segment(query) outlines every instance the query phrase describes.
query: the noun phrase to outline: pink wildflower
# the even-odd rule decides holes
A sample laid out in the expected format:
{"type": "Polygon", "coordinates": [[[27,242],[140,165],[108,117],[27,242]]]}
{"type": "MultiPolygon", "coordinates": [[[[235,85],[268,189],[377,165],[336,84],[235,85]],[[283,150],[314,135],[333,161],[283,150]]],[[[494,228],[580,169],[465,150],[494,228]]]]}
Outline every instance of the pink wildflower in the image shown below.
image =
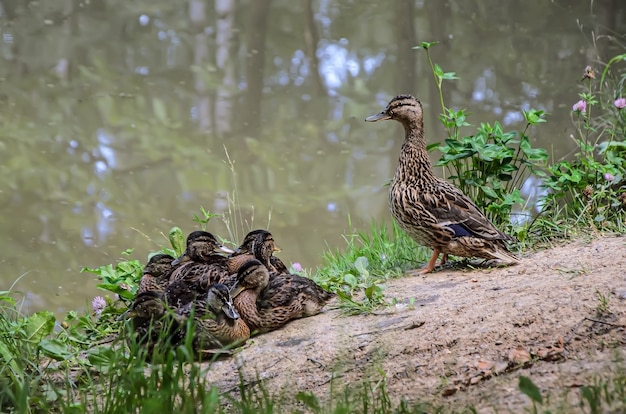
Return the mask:
{"type": "Polygon", "coordinates": [[[612,182],[615,178],[613,175],[607,172],[607,173],[604,174],[604,177],[606,181],[612,182]]]}
{"type": "Polygon", "coordinates": [[[584,100],[580,100],[574,104],[572,108],[573,111],[575,112],[582,113],[586,113],[586,107],[587,105],[585,101],[584,100]]]}
{"type": "Polygon", "coordinates": [[[622,109],[626,107],[626,98],[622,98],[624,97],[620,98],[619,98],[614,101],[614,106],[619,109],[622,109]]]}
{"type": "Polygon", "coordinates": [[[93,298],[92,303],[92,307],[94,312],[96,316],[100,316],[106,306],[106,301],[103,297],[99,296],[97,296],[93,298]]]}
{"type": "Polygon", "coordinates": [[[299,262],[296,262],[291,265],[291,269],[294,273],[298,273],[303,271],[303,267],[302,266],[299,262]]]}

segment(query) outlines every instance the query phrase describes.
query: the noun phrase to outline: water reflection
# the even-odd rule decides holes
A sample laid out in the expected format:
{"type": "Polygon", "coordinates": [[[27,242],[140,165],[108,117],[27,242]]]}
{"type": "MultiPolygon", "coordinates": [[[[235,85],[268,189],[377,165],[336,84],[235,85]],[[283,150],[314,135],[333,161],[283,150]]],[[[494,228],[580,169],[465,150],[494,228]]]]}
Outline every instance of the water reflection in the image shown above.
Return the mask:
{"type": "MultiPolygon", "coordinates": [[[[586,39],[591,33],[624,32],[625,4],[608,1],[572,4],[536,0],[526,3],[522,12],[516,4],[470,1],[396,2],[392,8],[376,1],[304,1],[300,10],[285,0],[230,1],[217,4],[190,0],[186,10],[165,1],[130,3],[95,2],[68,9],[65,2],[51,0],[45,4],[3,3],[0,84],[2,187],[2,282],[7,289],[22,274],[15,288],[27,293],[26,309],[31,311],[47,307],[58,312],[87,305],[97,292],[92,275],[78,273],[81,267],[115,262],[126,248],[135,247],[134,257],[145,259],[148,252],[167,244],[166,233],[175,223],[188,232],[198,227],[191,219],[201,206],[214,212],[229,212],[231,230],[220,220],[212,221],[210,230],[228,237],[239,238],[249,229],[269,226],[284,250],[280,258],[309,267],[318,266],[323,249],[343,246],[342,232],[349,232],[348,215],[356,227],[367,228],[370,220],[389,220],[386,183],[394,172],[402,131],[365,128],[362,117],[385,105],[391,96],[403,92],[416,93],[425,104],[427,134],[431,141],[445,138],[437,122],[438,98],[424,53],[410,48],[420,41],[440,40],[432,51],[434,60],[447,71],[456,71],[460,79],[443,85],[448,104],[471,111],[471,123],[499,121],[512,129],[521,126],[521,109],[536,108],[552,113],[549,123],[532,135],[533,144],[551,148],[557,157],[571,151],[569,113],[582,67],[614,52],[606,41],[596,49],[586,39]],[[228,203],[236,196],[237,208],[228,203]]],[[[531,199],[538,197],[537,184],[530,178],[521,191],[531,199]]]]}

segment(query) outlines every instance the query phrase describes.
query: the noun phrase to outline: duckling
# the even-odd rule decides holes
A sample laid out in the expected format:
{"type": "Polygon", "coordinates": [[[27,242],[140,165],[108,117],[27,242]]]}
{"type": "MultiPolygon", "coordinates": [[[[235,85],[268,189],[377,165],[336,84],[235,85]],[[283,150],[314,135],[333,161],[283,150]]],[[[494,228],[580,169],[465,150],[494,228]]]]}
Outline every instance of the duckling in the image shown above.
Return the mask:
{"type": "Polygon", "coordinates": [[[402,229],[418,243],[432,249],[433,253],[427,265],[419,273],[427,273],[434,270],[439,255],[443,253],[440,265],[446,262],[448,254],[465,257],[476,257],[488,259],[499,259],[511,265],[520,261],[507,249],[506,242],[513,240],[510,236],[498,230],[463,192],[453,185],[434,175],[427,152],[424,134],[422,104],[412,95],[400,95],[393,98],[382,112],[365,118],[366,122],[376,122],[386,120],[395,120],[403,125],[405,134],[398,165],[391,184],[389,195],[390,208],[392,215],[402,229]]]}
{"type": "Polygon", "coordinates": [[[171,264],[179,266],[172,273],[166,291],[167,303],[174,307],[181,307],[191,302],[200,295],[205,295],[210,285],[217,283],[228,277],[228,258],[217,253],[234,253],[231,249],[225,247],[210,233],[203,231],[194,231],[187,237],[186,248],[185,252],[171,264]]]}
{"type": "Polygon", "coordinates": [[[193,342],[194,348],[199,352],[214,348],[222,348],[229,345],[242,345],[250,336],[250,329],[240,317],[234,307],[229,290],[225,285],[219,283],[211,286],[205,298],[198,298],[194,303],[190,303],[177,310],[178,314],[189,317],[193,314],[193,319],[196,324],[193,342]]]}
{"type": "Polygon", "coordinates": [[[271,273],[289,273],[288,269],[282,261],[273,255],[274,252],[280,252],[281,250],[275,243],[273,236],[269,231],[260,229],[254,230],[248,233],[241,244],[230,257],[228,262],[229,270],[231,274],[237,273],[239,267],[249,260],[254,258],[262,262],[271,273]]]}
{"type": "Polygon", "coordinates": [[[131,318],[131,325],[134,335],[134,340],[138,343],[143,344],[147,344],[151,353],[159,341],[167,337],[168,345],[175,345],[179,343],[183,337],[182,333],[187,320],[184,316],[178,315],[172,312],[165,302],[165,294],[161,291],[145,291],[137,295],[127,311],[118,317],[118,320],[131,318]],[[164,337],[163,331],[168,331],[164,337]]]}
{"type": "Polygon", "coordinates": [[[274,274],[272,279],[265,265],[256,259],[252,259],[243,264],[238,271],[235,284],[230,291],[235,307],[252,332],[257,333],[267,332],[281,327],[291,320],[319,313],[322,307],[335,295],[325,291],[311,280],[298,275],[288,274],[274,274]]]}
{"type": "Polygon", "coordinates": [[[171,255],[165,254],[156,254],[150,258],[143,271],[143,275],[139,283],[137,295],[147,291],[159,291],[164,292],[168,285],[170,276],[173,268],[172,263],[174,259],[171,255]]]}

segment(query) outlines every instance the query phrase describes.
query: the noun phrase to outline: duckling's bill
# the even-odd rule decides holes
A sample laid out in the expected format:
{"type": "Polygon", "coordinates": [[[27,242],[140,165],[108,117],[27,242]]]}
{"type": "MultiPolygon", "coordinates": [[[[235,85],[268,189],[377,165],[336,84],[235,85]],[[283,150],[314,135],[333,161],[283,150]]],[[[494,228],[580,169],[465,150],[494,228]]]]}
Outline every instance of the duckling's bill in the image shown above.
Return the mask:
{"type": "Polygon", "coordinates": [[[191,258],[187,250],[184,253],[173,261],[171,262],[172,266],[176,266],[176,265],[190,261],[191,261],[191,258]]]}
{"type": "Polygon", "coordinates": [[[231,300],[230,302],[227,302],[223,305],[222,310],[227,317],[234,320],[241,318],[239,314],[236,310],[231,300]]]}
{"type": "Polygon", "coordinates": [[[221,252],[229,254],[235,253],[235,251],[225,246],[221,245],[216,249],[216,252],[221,252]]]}
{"type": "Polygon", "coordinates": [[[124,313],[123,313],[119,315],[116,319],[116,321],[120,321],[136,317],[137,315],[136,311],[133,309],[128,308],[124,313]]]}
{"type": "Polygon", "coordinates": [[[230,295],[232,299],[233,299],[243,291],[247,288],[236,283],[234,284],[230,290],[230,295]]]}

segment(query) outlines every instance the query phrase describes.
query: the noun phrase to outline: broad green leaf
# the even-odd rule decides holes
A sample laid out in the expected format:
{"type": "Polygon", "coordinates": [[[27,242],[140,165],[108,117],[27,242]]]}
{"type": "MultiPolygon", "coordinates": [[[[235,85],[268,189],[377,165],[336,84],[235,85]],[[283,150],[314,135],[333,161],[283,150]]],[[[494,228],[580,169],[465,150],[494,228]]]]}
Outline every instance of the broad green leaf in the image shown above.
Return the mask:
{"type": "Polygon", "coordinates": [[[116,361],[120,358],[110,347],[99,346],[88,351],[87,358],[90,363],[95,367],[104,372],[108,371],[115,366],[116,361]]]}
{"type": "Polygon", "coordinates": [[[125,261],[119,262],[116,268],[116,275],[118,279],[124,278],[127,276],[137,276],[137,275],[141,276],[143,267],[139,261],[135,260],[125,261]]]}
{"type": "Polygon", "coordinates": [[[44,339],[39,343],[39,347],[44,354],[45,355],[56,360],[61,361],[65,360],[71,357],[72,353],[69,348],[67,344],[63,342],[58,339],[44,339]]]}
{"type": "Polygon", "coordinates": [[[541,148],[537,149],[532,149],[528,137],[523,136],[520,142],[520,148],[529,160],[546,160],[548,157],[546,150],[541,148]]]}
{"type": "Polygon", "coordinates": [[[433,150],[438,148],[441,145],[438,143],[430,143],[432,144],[428,144],[426,148],[429,152],[433,150]]]}
{"type": "Polygon", "coordinates": [[[368,275],[369,273],[367,269],[369,263],[366,257],[362,256],[360,256],[355,260],[354,265],[357,271],[362,275],[368,275]]]}
{"type": "Polygon", "coordinates": [[[47,336],[52,333],[56,319],[53,313],[48,311],[40,311],[30,316],[25,319],[24,331],[26,336],[25,339],[34,343],[38,343],[47,336]]]}
{"type": "Polygon", "coordinates": [[[543,402],[541,394],[539,388],[527,377],[520,375],[519,380],[518,386],[519,390],[530,398],[533,402],[541,404],[543,402]]]}
{"type": "Polygon", "coordinates": [[[177,257],[181,256],[185,250],[185,238],[183,233],[180,228],[175,226],[171,228],[168,234],[169,240],[172,247],[177,257]]]}
{"type": "Polygon", "coordinates": [[[531,125],[535,125],[539,123],[546,122],[544,118],[545,114],[545,112],[540,110],[531,109],[527,111],[523,110],[523,115],[527,123],[531,125]]]}
{"type": "Polygon", "coordinates": [[[134,299],[135,295],[134,293],[128,290],[123,288],[116,284],[108,283],[104,283],[102,284],[98,284],[97,287],[103,290],[109,291],[118,294],[122,299],[130,300],[134,299]]]}
{"type": "Polygon", "coordinates": [[[376,284],[370,286],[365,289],[365,294],[367,298],[371,300],[375,300],[377,298],[382,294],[382,290],[380,286],[376,284]]]}
{"type": "Polygon", "coordinates": [[[495,199],[499,198],[498,197],[498,196],[494,190],[491,187],[487,186],[481,186],[482,191],[489,197],[495,199]]]}
{"type": "Polygon", "coordinates": [[[0,360],[2,360],[4,366],[8,365],[11,369],[10,371],[12,379],[15,381],[20,381],[24,373],[17,361],[18,356],[11,352],[9,348],[0,340],[0,360]]]}
{"type": "Polygon", "coordinates": [[[357,280],[355,276],[349,273],[346,273],[344,276],[344,282],[350,286],[351,287],[355,287],[357,284],[357,280]]]}
{"type": "Polygon", "coordinates": [[[81,272],[88,272],[93,273],[99,276],[105,281],[109,282],[113,281],[117,279],[117,274],[112,265],[108,264],[109,265],[104,265],[97,268],[91,268],[85,267],[81,269],[81,272]]]}

